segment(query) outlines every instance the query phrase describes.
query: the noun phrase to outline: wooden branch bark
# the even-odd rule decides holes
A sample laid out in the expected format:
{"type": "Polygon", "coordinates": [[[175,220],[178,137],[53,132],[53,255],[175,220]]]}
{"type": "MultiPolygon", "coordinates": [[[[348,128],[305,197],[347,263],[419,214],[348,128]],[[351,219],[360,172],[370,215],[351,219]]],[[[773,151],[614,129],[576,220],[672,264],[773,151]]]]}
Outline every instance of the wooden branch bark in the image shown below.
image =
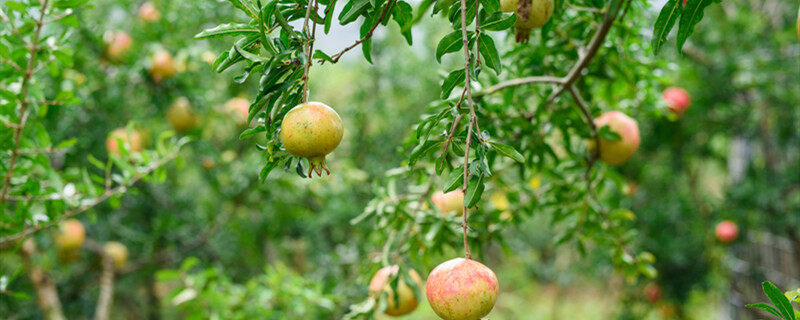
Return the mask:
{"type": "Polygon", "coordinates": [[[24,269],[27,270],[28,275],[35,289],[37,297],[37,302],[44,315],[45,319],[52,320],[65,320],[56,286],[52,279],[42,268],[33,262],[33,257],[37,251],[34,240],[29,240],[22,244],[21,252],[24,269]]]}

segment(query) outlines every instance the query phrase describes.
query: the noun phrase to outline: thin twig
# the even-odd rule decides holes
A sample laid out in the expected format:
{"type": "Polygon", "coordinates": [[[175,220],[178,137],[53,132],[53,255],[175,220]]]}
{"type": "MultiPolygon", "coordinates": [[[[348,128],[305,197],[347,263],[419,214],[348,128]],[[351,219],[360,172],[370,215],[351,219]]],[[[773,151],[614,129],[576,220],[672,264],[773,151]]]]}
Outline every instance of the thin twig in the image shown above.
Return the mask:
{"type": "Polygon", "coordinates": [[[304,70],[303,79],[303,83],[302,102],[307,102],[308,90],[308,81],[309,79],[308,74],[313,61],[312,56],[313,53],[314,39],[316,27],[317,7],[316,0],[314,0],[314,4],[309,0],[304,21],[304,26],[303,30],[306,35],[307,39],[307,45],[306,56],[307,62],[304,70]],[[314,10],[313,25],[313,31],[309,31],[308,23],[313,6],[314,10]]]}
{"type": "Polygon", "coordinates": [[[36,68],[36,56],[39,50],[38,43],[41,31],[44,25],[44,17],[46,17],[49,0],[44,0],[41,7],[41,14],[36,23],[36,27],[30,47],[30,56],[21,85],[21,91],[20,95],[22,99],[19,112],[20,118],[20,122],[14,129],[14,146],[5,178],[0,199],[0,203],[6,203],[5,199],[8,194],[10,187],[10,181],[14,171],[19,152],[22,132],[26,124],[29,113],[28,107],[29,105],[28,95],[30,80],[36,68]]]}
{"type": "Polygon", "coordinates": [[[553,83],[560,84],[564,82],[564,79],[562,78],[550,76],[530,76],[532,77],[527,77],[515,79],[499,83],[473,95],[476,98],[495,93],[506,88],[525,84],[538,83],[553,83]]]}
{"type": "MultiPolygon", "coordinates": [[[[469,152],[471,139],[473,130],[473,126],[477,121],[477,117],[474,108],[474,103],[471,92],[471,84],[470,63],[471,59],[469,43],[466,28],[467,28],[466,17],[466,0],[461,0],[461,25],[462,37],[465,59],[465,92],[470,113],[464,158],[463,179],[463,191],[466,196],[469,174],[469,152]]],[[[471,259],[471,255],[468,243],[467,231],[469,228],[467,219],[468,217],[468,207],[463,203],[463,214],[462,231],[465,250],[465,255],[466,259],[471,259]]]]}
{"type": "MultiPolygon", "coordinates": [[[[363,37],[351,45],[345,48],[341,51],[331,57],[331,63],[337,63],[344,53],[354,48],[365,41],[371,38],[374,31],[377,27],[383,20],[394,3],[395,0],[389,0],[383,10],[380,16],[377,20],[363,37]]],[[[324,62],[324,60],[320,60],[320,64],[324,62]]]]}

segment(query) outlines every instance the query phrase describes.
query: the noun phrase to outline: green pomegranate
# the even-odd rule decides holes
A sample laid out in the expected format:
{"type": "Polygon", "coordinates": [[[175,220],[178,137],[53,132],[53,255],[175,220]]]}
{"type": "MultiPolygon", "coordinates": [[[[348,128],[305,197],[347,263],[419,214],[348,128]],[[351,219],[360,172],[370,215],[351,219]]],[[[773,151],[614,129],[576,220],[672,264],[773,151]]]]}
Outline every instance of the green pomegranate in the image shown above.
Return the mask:
{"type": "Polygon", "coordinates": [[[320,102],[307,102],[299,105],[290,110],[284,117],[281,125],[280,138],[285,149],[292,155],[308,159],[310,166],[308,174],[310,178],[312,171],[321,176],[323,170],[330,174],[325,162],[325,156],[334,150],[342,140],[343,132],[343,127],[341,119],[336,111],[330,107],[320,102]]]}
{"type": "Polygon", "coordinates": [[[517,16],[517,20],[515,24],[516,30],[516,41],[520,43],[527,43],[528,41],[531,29],[541,27],[549,21],[553,14],[554,6],[554,0],[501,0],[501,12],[516,12],[517,16]]]}

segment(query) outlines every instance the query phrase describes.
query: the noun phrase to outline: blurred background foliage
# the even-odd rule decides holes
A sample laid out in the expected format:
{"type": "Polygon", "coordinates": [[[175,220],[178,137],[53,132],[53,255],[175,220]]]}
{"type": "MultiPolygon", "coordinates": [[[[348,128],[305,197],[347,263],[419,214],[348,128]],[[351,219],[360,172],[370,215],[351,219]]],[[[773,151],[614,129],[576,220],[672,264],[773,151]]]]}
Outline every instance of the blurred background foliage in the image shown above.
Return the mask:
{"type": "MultiPolygon", "coordinates": [[[[264,184],[257,181],[264,157],[251,140],[238,140],[243,126],[224,104],[234,97],[252,98],[256,83],[232,81],[240,69],[213,74],[210,62],[231,43],[193,40],[195,33],[224,21],[241,21],[244,16],[224,1],[153,0],[162,17],[149,23],[137,17],[141,1],[95,0],[73,12],[80,24],[68,34],[74,65],[48,75],[46,84],[74,92],[80,103],[49,108],[40,120],[54,142],[77,138],[77,143],[49,160],[57,168],[91,166],[87,154],[106,160],[105,140],[113,128],[129,126],[142,132],[148,142],[170,129],[166,110],[184,96],[200,124],[181,134],[193,139],[163,171],[163,181],[144,181],[80,216],[90,240],[123,242],[130,252],[130,261],[116,278],[112,319],[206,318],[223,319],[339,319],[349,312],[349,306],[366,298],[369,279],[379,267],[388,241],[392,260],[426,273],[440,261],[461,254],[457,222],[422,213],[404,224],[367,215],[378,206],[392,206],[405,189],[422,190],[429,183],[430,167],[407,167],[404,158],[415,144],[413,125],[434,110],[444,72],[460,65],[456,56],[437,64],[432,48],[449,29],[445,22],[424,17],[414,29],[414,46],[408,46],[394,23],[378,29],[370,65],[354,51],[337,64],[316,65],[311,72],[311,97],[336,108],[345,123],[344,141],[328,160],[334,175],[310,181],[276,169],[264,184]],[[157,82],[148,71],[160,49],[173,55],[177,74],[157,82]],[[131,36],[131,47],[122,57],[109,57],[106,40],[120,29],[131,36]],[[394,237],[408,233],[411,240],[393,243],[394,237]]],[[[800,46],[795,32],[796,4],[783,1],[729,1],[710,7],[681,55],[669,49],[654,57],[646,40],[656,13],[646,1],[634,1],[625,18],[612,31],[601,54],[587,71],[592,77],[578,84],[594,111],[620,109],[639,121],[643,145],[629,163],[618,167],[600,166],[598,173],[608,177],[597,186],[602,202],[624,218],[632,245],[655,256],[654,280],[617,274],[608,251],[586,239],[611,241],[590,232],[560,241],[578,222],[556,225],[559,216],[578,220],[567,213],[589,205],[573,197],[575,188],[583,188],[583,168],[564,154],[583,154],[578,144],[589,132],[565,97],[550,112],[536,111],[532,126],[517,116],[549,95],[541,86],[514,87],[482,103],[482,125],[494,137],[523,149],[552,148],[557,157],[530,158],[523,169],[509,164],[493,178],[473,219],[473,246],[479,258],[496,271],[502,292],[490,319],[714,319],[747,311],[725,307],[731,290],[730,249],[748,241],[748,233],[767,232],[791,239],[797,260],[800,253],[800,46]],[[681,118],[667,112],[660,92],[669,85],[687,88],[693,103],[681,118]],[[728,246],[715,241],[713,227],[721,220],[734,220],[740,227],[740,240],[728,246]],[[573,128],[556,138],[536,133],[551,126],[573,128]],[[662,298],[648,302],[645,286],[656,282],[662,298]]],[[[505,65],[503,79],[540,74],[562,75],[578,56],[571,39],[588,40],[596,23],[582,8],[602,7],[602,1],[559,1],[553,20],[526,45],[512,44],[514,35],[494,34],[505,65]]],[[[41,250],[34,262],[54,277],[67,318],[86,318],[93,313],[99,291],[100,257],[87,250],[67,262],[54,249],[51,229],[34,236],[41,250]]],[[[43,317],[17,251],[1,251],[0,314],[9,319],[35,319],[43,317]]],[[[320,46],[333,51],[356,38],[356,31],[343,28],[320,46]]],[[[434,315],[425,302],[409,319],[432,319],[434,315]]],[[[496,82],[487,69],[482,76],[496,82]]]]}

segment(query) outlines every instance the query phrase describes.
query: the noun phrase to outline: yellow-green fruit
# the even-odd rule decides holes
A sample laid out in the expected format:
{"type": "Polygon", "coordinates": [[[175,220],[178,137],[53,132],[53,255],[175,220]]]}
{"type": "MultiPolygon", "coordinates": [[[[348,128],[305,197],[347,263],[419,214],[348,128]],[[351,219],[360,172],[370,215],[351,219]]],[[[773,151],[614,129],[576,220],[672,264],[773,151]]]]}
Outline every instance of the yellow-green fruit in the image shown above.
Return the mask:
{"type": "Polygon", "coordinates": [[[128,249],[121,243],[113,241],[105,243],[103,247],[103,253],[107,256],[111,258],[113,263],[116,270],[120,270],[124,267],[127,262],[129,254],[128,249]]]}
{"type": "Polygon", "coordinates": [[[519,0],[501,0],[500,3],[500,8],[501,12],[508,13],[515,12],[517,9],[517,5],[518,7],[519,0]]]}
{"type": "MultiPolygon", "coordinates": [[[[397,298],[395,298],[395,292],[391,287],[391,279],[397,275],[399,268],[397,265],[381,268],[373,277],[369,285],[370,293],[373,297],[378,298],[381,294],[385,292],[387,305],[384,313],[391,316],[400,316],[408,314],[415,310],[418,305],[418,301],[411,286],[401,277],[397,283],[397,298]]],[[[411,269],[408,274],[413,280],[418,288],[423,288],[422,280],[419,275],[415,270],[411,269]]]]}
{"type": "Polygon", "coordinates": [[[189,101],[186,97],[181,97],[176,99],[167,111],[167,119],[175,130],[179,132],[182,132],[193,129],[197,124],[197,118],[194,114],[189,101]]]}
{"type": "Polygon", "coordinates": [[[501,11],[506,12],[516,12],[517,16],[517,20],[515,24],[516,30],[516,42],[527,43],[531,29],[541,27],[549,21],[553,14],[554,6],[554,0],[501,0],[501,11]]]}
{"type": "Polygon", "coordinates": [[[320,102],[306,102],[293,108],[284,116],[281,126],[280,138],[285,149],[292,155],[308,159],[310,166],[308,174],[310,178],[312,170],[321,176],[323,170],[330,174],[325,162],[325,156],[334,150],[342,140],[343,134],[343,125],[341,119],[336,111],[330,107],[320,102]]]}
{"type": "Polygon", "coordinates": [[[444,194],[442,191],[437,191],[431,196],[431,200],[442,213],[446,215],[455,212],[459,216],[463,214],[464,204],[464,193],[462,189],[457,189],[444,194]]]}
{"type": "Polygon", "coordinates": [[[117,128],[109,134],[109,136],[106,141],[107,150],[110,154],[117,155],[121,155],[120,147],[117,142],[121,142],[126,147],[128,151],[133,153],[141,151],[143,148],[143,139],[141,134],[136,130],[129,130],[125,128],[117,128]]]}
{"type": "Polygon", "coordinates": [[[80,221],[73,219],[69,219],[60,223],[58,231],[55,237],[55,243],[58,249],[63,250],[74,250],[80,248],[84,243],[86,235],[85,230],[80,221]]]}
{"type": "Polygon", "coordinates": [[[171,77],[177,72],[176,66],[173,57],[171,53],[165,50],[160,50],[155,53],[152,58],[152,63],[150,73],[154,81],[158,83],[164,79],[171,77]]]}
{"type": "MultiPolygon", "coordinates": [[[[608,126],[610,130],[620,135],[620,139],[614,141],[602,138],[600,138],[600,159],[610,165],[619,165],[627,161],[633,155],[640,145],[640,134],[636,121],[623,113],[618,111],[610,111],[598,117],[594,122],[599,131],[603,126],[608,126]]],[[[589,149],[594,151],[594,141],[590,141],[589,145],[589,149]]]]}

